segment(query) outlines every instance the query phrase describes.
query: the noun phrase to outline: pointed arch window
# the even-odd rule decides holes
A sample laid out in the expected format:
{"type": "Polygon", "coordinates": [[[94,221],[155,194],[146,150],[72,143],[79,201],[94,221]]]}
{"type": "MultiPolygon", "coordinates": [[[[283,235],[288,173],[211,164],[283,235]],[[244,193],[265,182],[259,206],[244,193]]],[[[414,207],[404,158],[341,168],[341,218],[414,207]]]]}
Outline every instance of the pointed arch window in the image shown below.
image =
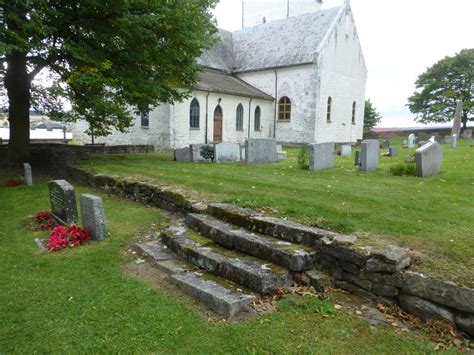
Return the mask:
{"type": "Polygon", "coordinates": [[[140,112],[141,126],[142,127],[149,127],[149,113],[147,112],[140,112]]]}
{"type": "Polygon", "coordinates": [[[278,119],[284,121],[290,121],[291,119],[291,101],[288,97],[284,96],[279,100],[278,109],[278,119]]]}
{"type": "Polygon", "coordinates": [[[352,124],[355,124],[356,123],[355,118],[356,120],[356,101],[354,101],[352,107],[352,124]]]}
{"type": "Polygon", "coordinates": [[[244,128],[243,121],[243,108],[242,104],[240,104],[237,106],[236,113],[236,130],[239,131],[243,131],[243,126],[244,128]]]}
{"type": "Polygon", "coordinates": [[[259,106],[258,105],[255,109],[254,118],[254,131],[260,131],[261,129],[261,110],[259,106]]]}
{"type": "Polygon", "coordinates": [[[190,128],[199,128],[200,124],[200,106],[198,101],[195,97],[191,102],[190,107],[190,128]]]}
{"type": "Polygon", "coordinates": [[[329,97],[327,103],[327,122],[331,122],[331,118],[332,102],[332,97],[329,97]]]}

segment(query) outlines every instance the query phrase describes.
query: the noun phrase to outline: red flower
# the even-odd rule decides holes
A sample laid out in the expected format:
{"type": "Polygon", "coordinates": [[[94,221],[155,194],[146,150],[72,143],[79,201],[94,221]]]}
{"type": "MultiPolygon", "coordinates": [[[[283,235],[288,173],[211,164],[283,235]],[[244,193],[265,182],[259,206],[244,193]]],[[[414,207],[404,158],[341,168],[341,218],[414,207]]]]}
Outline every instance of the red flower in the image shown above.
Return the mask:
{"type": "Polygon", "coordinates": [[[74,246],[78,246],[90,239],[91,235],[86,227],[79,227],[74,225],[72,226],[58,226],[54,227],[50,235],[48,244],[47,245],[50,250],[56,251],[70,247],[74,246]]]}

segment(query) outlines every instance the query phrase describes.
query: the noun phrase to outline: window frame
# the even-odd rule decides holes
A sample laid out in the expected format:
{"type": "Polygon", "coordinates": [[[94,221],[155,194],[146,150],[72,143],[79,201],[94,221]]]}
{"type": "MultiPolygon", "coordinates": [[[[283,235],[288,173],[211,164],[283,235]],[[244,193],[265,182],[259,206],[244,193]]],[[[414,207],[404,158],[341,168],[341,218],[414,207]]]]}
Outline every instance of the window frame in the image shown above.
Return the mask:
{"type": "Polygon", "coordinates": [[[292,102],[291,101],[288,96],[282,96],[278,102],[278,121],[282,121],[287,122],[291,121],[292,102]]]}
{"type": "Polygon", "coordinates": [[[326,121],[327,123],[331,123],[332,107],[332,101],[333,101],[331,96],[329,96],[327,102],[327,106],[326,121]]]}
{"type": "Polygon", "coordinates": [[[261,110],[260,106],[257,105],[254,111],[254,131],[256,132],[260,132],[261,130],[261,110]],[[258,117],[258,122],[257,120],[258,117]],[[258,116],[257,114],[258,112],[258,116]]]}
{"type": "Polygon", "coordinates": [[[193,98],[193,99],[190,104],[189,113],[189,125],[190,129],[196,129],[196,130],[200,129],[200,106],[199,102],[197,98],[193,98]],[[197,121],[197,126],[196,124],[197,121]]]}
{"type": "Polygon", "coordinates": [[[244,109],[242,104],[240,103],[239,103],[236,109],[236,131],[244,131],[244,119],[243,121],[244,113],[244,109]]]}
{"type": "Polygon", "coordinates": [[[149,122],[150,124],[149,116],[149,112],[140,112],[140,118],[141,128],[149,128],[149,122]]]}
{"type": "Polygon", "coordinates": [[[356,112],[357,104],[355,100],[352,105],[352,111],[351,122],[354,126],[356,123],[356,112]]]}

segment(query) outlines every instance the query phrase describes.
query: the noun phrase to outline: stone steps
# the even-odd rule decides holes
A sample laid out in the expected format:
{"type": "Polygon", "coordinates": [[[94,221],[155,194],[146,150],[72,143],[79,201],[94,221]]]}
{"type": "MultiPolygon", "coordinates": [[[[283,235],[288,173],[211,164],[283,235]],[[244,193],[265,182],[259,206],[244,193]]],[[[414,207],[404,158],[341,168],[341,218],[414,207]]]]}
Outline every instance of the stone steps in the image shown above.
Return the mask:
{"type": "Polygon", "coordinates": [[[234,282],[260,294],[269,294],[280,288],[291,286],[292,280],[292,275],[288,270],[281,267],[254,257],[232,250],[221,247],[212,241],[189,229],[184,226],[179,226],[169,229],[161,234],[161,241],[170,249],[178,255],[186,260],[199,267],[225,279],[234,282]]]}
{"type": "Polygon", "coordinates": [[[213,275],[198,268],[194,265],[177,257],[172,251],[159,241],[154,241],[135,245],[135,247],[140,254],[153,262],[154,266],[164,273],[169,279],[174,284],[190,296],[196,299],[214,311],[228,318],[232,318],[238,313],[245,309],[257,297],[248,290],[244,289],[233,283],[213,275]]]}
{"type": "Polygon", "coordinates": [[[286,268],[292,271],[299,272],[309,270],[313,268],[316,261],[317,253],[314,249],[300,244],[296,244],[269,236],[256,234],[209,216],[201,214],[188,214],[186,217],[186,224],[195,231],[212,240],[216,243],[226,248],[238,250],[246,254],[254,256],[261,259],[266,260],[286,268]]]}

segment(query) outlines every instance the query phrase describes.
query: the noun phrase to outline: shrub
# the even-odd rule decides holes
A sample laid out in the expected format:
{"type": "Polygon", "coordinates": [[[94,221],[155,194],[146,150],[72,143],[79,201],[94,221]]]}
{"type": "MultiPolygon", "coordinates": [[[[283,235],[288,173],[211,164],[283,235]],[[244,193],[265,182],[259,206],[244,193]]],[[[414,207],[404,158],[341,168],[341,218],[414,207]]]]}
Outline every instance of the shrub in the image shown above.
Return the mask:
{"type": "Polygon", "coordinates": [[[200,152],[201,156],[208,160],[214,161],[214,146],[212,145],[203,145],[200,150],[200,152]]]}
{"type": "Polygon", "coordinates": [[[306,146],[302,146],[298,154],[297,161],[298,167],[303,170],[309,170],[309,159],[308,150],[306,146]]]}
{"type": "Polygon", "coordinates": [[[78,246],[82,244],[90,239],[91,235],[86,227],[81,227],[72,225],[74,226],[58,226],[54,227],[49,237],[49,240],[47,244],[48,249],[54,251],[58,251],[70,247],[78,246]]]}
{"type": "Polygon", "coordinates": [[[415,176],[416,174],[416,166],[415,164],[410,162],[411,163],[401,163],[394,165],[389,168],[390,173],[395,176],[415,176]]]}

